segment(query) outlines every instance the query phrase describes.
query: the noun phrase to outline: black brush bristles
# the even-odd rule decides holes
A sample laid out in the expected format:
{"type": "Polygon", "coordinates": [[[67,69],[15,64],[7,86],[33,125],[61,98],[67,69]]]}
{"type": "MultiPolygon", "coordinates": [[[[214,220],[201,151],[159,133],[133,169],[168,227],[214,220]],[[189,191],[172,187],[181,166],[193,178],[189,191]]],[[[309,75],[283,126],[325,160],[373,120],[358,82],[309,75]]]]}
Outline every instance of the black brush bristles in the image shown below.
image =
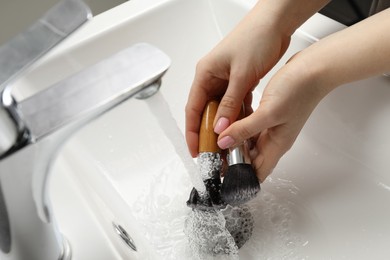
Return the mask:
{"type": "Polygon", "coordinates": [[[241,205],[253,199],[260,190],[260,184],[252,165],[244,163],[240,163],[238,164],[230,165],[227,170],[221,187],[221,197],[224,202],[233,206],[241,205]]]}

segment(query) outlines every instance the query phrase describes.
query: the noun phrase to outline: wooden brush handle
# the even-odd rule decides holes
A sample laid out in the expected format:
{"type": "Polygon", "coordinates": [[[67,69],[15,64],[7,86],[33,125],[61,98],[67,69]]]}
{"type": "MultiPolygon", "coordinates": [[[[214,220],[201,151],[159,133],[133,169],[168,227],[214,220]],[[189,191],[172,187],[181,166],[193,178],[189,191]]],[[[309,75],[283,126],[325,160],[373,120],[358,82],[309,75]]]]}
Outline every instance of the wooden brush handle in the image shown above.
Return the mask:
{"type": "Polygon", "coordinates": [[[218,101],[212,100],[207,103],[205,108],[203,112],[202,118],[199,135],[199,151],[200,153],[205,152],[220,152],[220,149],[217,144],[217,140],[218,136],[214,131],[213,124],[218,107],[219,103],[218,101]]]}

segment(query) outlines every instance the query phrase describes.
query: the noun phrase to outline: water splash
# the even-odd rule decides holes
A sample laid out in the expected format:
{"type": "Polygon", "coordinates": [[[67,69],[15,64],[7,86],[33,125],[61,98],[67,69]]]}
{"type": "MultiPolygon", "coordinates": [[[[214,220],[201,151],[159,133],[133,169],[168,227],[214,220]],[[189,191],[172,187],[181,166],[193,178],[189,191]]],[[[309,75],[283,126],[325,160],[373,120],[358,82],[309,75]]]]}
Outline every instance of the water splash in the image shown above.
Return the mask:
{"type": "Polygon", "coordinates": [[[205,191],[205,187],[202,180],[201,176],[199,174],[197,167],[189,153],[186,145],[184,136],[178,127],[176,121],[172,116],[167,103],[161,93],[157,92],[155,95],[145,100],[151,112],[154,114],[158,121],[160,126],[173,145],[177,153],[182,161],[191,180],[193,185],[198,191],[203,192],[205,191]]]}

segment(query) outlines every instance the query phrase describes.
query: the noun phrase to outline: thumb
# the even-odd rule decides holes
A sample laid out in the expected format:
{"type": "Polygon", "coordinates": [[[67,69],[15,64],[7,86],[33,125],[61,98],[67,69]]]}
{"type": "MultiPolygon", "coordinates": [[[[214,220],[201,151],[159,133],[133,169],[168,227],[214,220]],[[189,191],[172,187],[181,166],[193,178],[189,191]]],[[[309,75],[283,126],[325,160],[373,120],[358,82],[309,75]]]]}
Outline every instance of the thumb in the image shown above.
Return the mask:
{"type": "Polygon", "coordinates": [[[272,126],[272,122],[268,119],[266,115],[261,109],[257,109],[255,112],[248,116],[231,124],[228,128],[221,133],[218,138],[218,146],[222,149],[227,149],[238,145],[242,143],[246,140],[258,134],[262,131],[272,126]]]}

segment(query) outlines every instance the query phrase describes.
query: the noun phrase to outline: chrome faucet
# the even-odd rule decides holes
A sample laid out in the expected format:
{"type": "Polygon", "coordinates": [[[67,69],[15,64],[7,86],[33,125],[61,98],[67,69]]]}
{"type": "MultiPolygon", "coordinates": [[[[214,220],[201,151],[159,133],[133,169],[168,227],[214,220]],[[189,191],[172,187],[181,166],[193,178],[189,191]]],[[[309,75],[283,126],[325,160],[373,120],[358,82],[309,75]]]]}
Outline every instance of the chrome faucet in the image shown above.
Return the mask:
{"type": "Polygon", "coordinates": [[[61,146],[69,136],[93,119],[131,97],[145,98],[159,90],[161,78],[170,65],[169,57],[153,46],[143,43],[134,45],[51,86],[21,101],[14,99],[12,95],[12,83],[36,61],[90,18],[91,14],[88,7],[79,0],[63,0],[49,11],[26,31],[13,39],[0,48],[0,259],[8,260],[25,259],[33,260],[60,259],[71,259],[71,249],[65,238],[59,233],[52,215],[46,184],[52,163],[61,146]]]}

